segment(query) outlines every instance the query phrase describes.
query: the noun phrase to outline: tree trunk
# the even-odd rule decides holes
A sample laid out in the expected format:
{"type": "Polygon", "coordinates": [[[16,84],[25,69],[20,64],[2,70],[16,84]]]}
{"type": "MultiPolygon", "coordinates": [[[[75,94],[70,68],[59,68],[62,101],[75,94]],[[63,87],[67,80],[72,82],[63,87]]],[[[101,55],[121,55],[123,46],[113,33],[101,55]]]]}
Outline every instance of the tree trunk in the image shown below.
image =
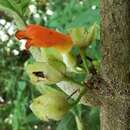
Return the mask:
{"type": "Polygon", "coordinates": [[[129,117],[128,113],[129,115],[128,111],[129,107],[128,109],[127,99],[122,99],[119,97],[116,99],[111,99],[105,103],[104,104],[101,108],[101,114],[100,112],[101,122],[101,130],[128,130],[128,120],[129,119],[128,115],[129,117]]]}
{"type": "Polygon", "coordinates": [[[110,91],[111,95],[104,95],[105,100],[103,102],[101,108],[101,130],[128,130],[128,120],[130,117],[129,113],[130,105],[130,96],[129,92],[130,88],[129,70],[130,64],[130,0],[101,0],[101,37],[102,49],[101,47],[103,59],[102,57],[101,75],[102,77],[106,82],[109,86],[110,91]]]}

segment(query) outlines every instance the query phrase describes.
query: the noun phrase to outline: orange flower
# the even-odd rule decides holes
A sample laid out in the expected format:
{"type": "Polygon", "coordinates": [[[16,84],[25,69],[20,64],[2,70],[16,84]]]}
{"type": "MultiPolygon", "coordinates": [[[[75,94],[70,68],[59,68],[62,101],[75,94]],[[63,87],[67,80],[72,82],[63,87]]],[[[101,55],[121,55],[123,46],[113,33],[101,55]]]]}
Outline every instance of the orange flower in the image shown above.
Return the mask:
{"type": "Polygon", "coordinates": [[[31,46],[47,48],[49,47],[53,47],[57,49],[62,52],[64,52],[69,51],[72,47],[72,40],[70,36],[69,35],[65,35],[61,33],[60,33],[48,28],[40,26],[41,25],[28,25],[24,30],[20,30],[16,32],[16,36],[19,40],[23,39],[27,40],[26,45],[25,45],[27,49],[31,46]]]}

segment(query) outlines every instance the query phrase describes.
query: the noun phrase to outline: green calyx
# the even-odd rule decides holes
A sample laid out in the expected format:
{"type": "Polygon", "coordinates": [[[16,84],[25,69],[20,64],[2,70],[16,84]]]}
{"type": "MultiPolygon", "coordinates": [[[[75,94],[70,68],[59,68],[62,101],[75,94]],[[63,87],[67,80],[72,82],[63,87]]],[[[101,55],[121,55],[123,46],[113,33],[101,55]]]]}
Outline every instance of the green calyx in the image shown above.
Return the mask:
{"type": "Polygon", "coordinates": [[[64,79],[64,75],[66,71],[66,67],[62,62],[55,60],[54,61],[44,62],[35,62],[31,64],[28,64],[26,67],[26,71],[30,78],[32,83],[36,85],[36,84],[40,83],[45,84],[54,84],[64,79]]]}
{"type": "Polygon", "coordinates": [[[40,119],[44,121],[48,121],[50,119],[54,120],[58,120],[62,119],[62,118],[67,111],[69,110],[70,106],[66,98],[66,95],[63,93],[59,91],[54,91],[56,92],[50,92],[46,93],[43,95],[33,100],[33,101],[30,107],[31,107],[31,109],[36,116],[40,119]]]}

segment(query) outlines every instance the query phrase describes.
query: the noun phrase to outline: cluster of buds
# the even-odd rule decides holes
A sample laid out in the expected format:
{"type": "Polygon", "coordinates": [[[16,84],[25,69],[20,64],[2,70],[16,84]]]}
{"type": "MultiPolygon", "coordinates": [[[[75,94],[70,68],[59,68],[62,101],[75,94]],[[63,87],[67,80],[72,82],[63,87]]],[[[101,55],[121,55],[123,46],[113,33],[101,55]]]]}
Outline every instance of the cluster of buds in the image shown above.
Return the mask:
{"type": "Polygon", "coordinates": [[[66,72],[66,67],[64,63],[60,61],[56,60],[51,60],[53,61],[43,62],[35,62],[31,64],[26,65],[26,71],[29,76],[32,83],[37,86],[36,88],[40,89],[40,93],[41,91],[42,95],[34,99],[30,107],[34,114],[40,119],[44,121],[48,121],[50,119],[54,120],[58,120],[62,119],[65,113],[69,110],[70,106],[67,99],[67,95],[60,91],[55,89],[48,85],[50,85],[55,84],[63,80],[64,80],[64,76],[66,72]]]}
{"type": "Polygon", "coordinates": [[[38,25],[31,25],[27,26],[24,30],[21,30],[16,32],[16,36],[19,40],[24,38],[27,40],[26,44],[26,48],[30,51],[33,57],[33,61],[32,62],[25,65],[25,68],[31,82],[39,88],[40,85],[40,91],[42,95],[38,97],[33,100],[31,105],[31,109],[38,118],[45,121],[48,121],[49,119],[58,120],[62,119],[62,118],[66,112],[70,109],[72,105],[68,102],[67,95],[60,91],[55,88],[51,88],[53,87],[51,85],[59,83],[59,82],[68,80],[69,76],[67,78],[67,72],[73,72],[73,69],[76,65],[76,59],[72,56],[70,51],[72,47],[76,45],[80,48],[88,47],[96,38],[96,24],[94,24],[87,32],[84,27],[79,28],[75,28],[70,31],[70,37],[69,35],[65,35],[48,28],[42,27],[38,25]]]}

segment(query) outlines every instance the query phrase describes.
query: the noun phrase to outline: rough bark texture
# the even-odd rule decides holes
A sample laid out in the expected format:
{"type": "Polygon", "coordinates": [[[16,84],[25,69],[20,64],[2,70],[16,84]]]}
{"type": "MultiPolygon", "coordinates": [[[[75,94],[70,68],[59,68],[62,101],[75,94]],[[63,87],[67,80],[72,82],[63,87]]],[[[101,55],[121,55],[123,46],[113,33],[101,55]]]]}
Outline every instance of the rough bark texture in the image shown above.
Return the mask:
{"type": "Polygon", "coordinates": [[[130,109],[128,106],[129,106],[128,101],[129,100],[125,97],[123,98],[117,97],[116,97],[112,99],[111,98],[106,101],[101,108],[101,114],[100,112],[101,120],[101,130],[128,130],[128,125],[129,115],[128,111],[130,111],[127,109],[130,109]]]}
{"type": "Polygon", "coordinates": [[[103,101],[103,103],[101,107],[101,130],[128,130],[128,124],[130,100],[129,94],[130,84],[129,73],[130,73],[129,69],[130,63],[130,0],[101,0],[101,32],[102,52],[103,58],[102,60],[101,75],[106,82],[110,89],[112,93],[112,95],[106,96],[108,95],[104,95],[105,101],[103,101]]]}
{"type": "Polygon", "coordinates": [[[102,50],[103,57],[102,64],[102,75],[104,78],[110,85],[115,92],[117,94],[123,93],[125,94],[128,89],[127,88],[129,80],[129,74],[130,54],[130,13],[129,15],[130,9],[130,1],[128,0],[101,0],[101,15],[102,19],[101,30],[102,50]]]}

